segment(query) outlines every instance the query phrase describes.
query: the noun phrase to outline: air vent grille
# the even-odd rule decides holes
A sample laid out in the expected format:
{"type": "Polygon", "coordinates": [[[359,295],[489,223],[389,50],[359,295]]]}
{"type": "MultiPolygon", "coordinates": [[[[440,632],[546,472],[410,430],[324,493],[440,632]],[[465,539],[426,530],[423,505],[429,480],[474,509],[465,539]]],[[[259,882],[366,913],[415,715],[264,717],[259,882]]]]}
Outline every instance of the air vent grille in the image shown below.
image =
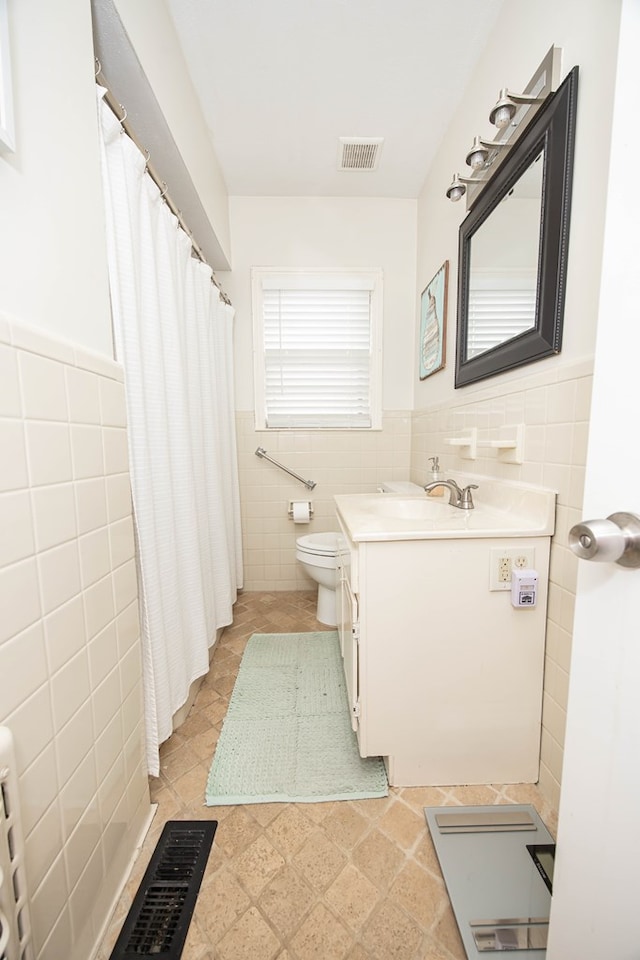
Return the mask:
{"type": "Polygon", "coordinates": [[[144,960],[152,957],[158,960],[179,960],[182,952],[218,821],[169,821],[165,826],[131,907],[113,951],[110,960],[144,960]]]}
{"type": "Polygon", "coordinates": [[[351,171],[376,170],[378,166],[383,142],[383,138],[339,138],[338,170],[351,171]]]}

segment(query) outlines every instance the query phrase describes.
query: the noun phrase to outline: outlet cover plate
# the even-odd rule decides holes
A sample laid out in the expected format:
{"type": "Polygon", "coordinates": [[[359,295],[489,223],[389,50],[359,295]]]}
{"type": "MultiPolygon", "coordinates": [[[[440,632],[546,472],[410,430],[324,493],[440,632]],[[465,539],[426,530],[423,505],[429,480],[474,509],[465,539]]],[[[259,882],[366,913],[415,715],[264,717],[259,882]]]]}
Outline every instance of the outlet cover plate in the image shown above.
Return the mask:
{"type": "Polygon", "coordinates": [[[535,547],[528,546],[526,547],[490,548],[490,566],[489,591],[511,591],[511,570],[514,565],[521,568],[535,569],[535,547]],[[501,579],[501,571],[504,567],[504,560],[508,561],[508,575],[506,579],[501,579]]]}

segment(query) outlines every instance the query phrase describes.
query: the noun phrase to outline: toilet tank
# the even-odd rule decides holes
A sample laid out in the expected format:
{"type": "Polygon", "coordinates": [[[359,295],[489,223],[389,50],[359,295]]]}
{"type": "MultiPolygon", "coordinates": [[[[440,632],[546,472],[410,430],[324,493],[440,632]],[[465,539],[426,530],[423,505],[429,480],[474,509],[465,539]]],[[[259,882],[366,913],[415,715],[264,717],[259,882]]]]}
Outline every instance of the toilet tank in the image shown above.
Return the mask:
{"type": "Polygon", "coordinates": [[[409,481],[387,481],[379,484],[378,488],[378,492],[400,493],[409,496],[415,496],[423,493],[424,491],[422,487],[409,481]]]}

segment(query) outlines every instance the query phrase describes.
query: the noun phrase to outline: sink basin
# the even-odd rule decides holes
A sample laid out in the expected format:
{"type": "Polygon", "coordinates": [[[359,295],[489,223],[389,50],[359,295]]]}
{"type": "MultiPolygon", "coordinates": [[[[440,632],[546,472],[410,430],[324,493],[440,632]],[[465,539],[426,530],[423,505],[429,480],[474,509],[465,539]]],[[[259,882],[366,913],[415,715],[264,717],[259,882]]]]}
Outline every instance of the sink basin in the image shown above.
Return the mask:
{"type": "Polygon", "coordinates": [[[461,475],[457,477],[460,487],[472,482],[479,486],[474,492],[475,509],[463,510],[450,505],[448,495],[437,497],[396,495],[391,493],[339,495],[335,497],[338,517],[349,537],[354,541],[367,541],[548,536],[553,534],[555,521],[555,491],[516,482],[498,480],[494,478],[461,475]]]}
{"type": "Polygon", "coordinates": [[[413,498],[401,499],[391,499],[385,495],[374,508],[381,516],[407,520],[435,520],[447,517],[454,517],[463,511],[450,505],[448,497],[428,499],[413,498]]]}

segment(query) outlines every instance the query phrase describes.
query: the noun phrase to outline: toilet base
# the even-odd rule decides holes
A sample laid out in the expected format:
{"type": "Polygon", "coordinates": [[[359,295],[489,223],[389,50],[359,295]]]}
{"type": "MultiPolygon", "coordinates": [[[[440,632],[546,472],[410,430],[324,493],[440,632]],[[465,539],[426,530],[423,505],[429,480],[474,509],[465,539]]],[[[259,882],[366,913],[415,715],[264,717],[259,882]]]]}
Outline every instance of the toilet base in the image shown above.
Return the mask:
{"type": "Polygon", "coordinates": [[[337,626],[337,591],[319,584],[318,591],[316,619],[325,625],[334,627],[337,626]]]}

